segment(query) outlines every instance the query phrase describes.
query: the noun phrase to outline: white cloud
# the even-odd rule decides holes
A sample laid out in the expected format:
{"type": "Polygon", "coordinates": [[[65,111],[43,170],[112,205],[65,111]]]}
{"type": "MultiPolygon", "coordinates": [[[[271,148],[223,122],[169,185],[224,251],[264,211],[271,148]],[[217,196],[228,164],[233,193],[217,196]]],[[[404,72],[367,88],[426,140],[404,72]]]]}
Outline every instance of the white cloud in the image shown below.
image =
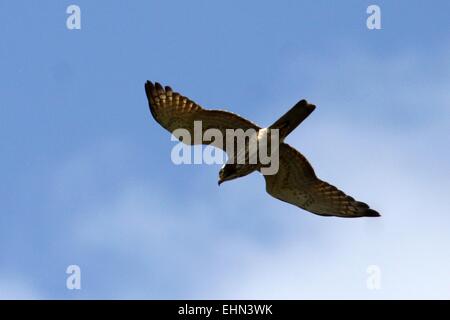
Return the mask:
{"type": "MultiPolygon", "coordinates": [[[[310,119],[288,138],[288,142],[302,151],[309,158],[319,176],[380,211],[383,217],[376,219],[343,219],[318,217],[272,198],[265,193],[263,178],[253,175],[215,189],[215,175],[210,185],[196,186],[206,176],[210,178],[211,171],[207,170],[192,178],[191,187],[168,184],[163,175],[157,173],[152,181],[142,179],[122,180],[119,190],[96,196],[100,189],[94,189],[87,202],[79,203],[70,223],[74,241],[90,255],[90,263],[98,263],[95,257],[106,253],[123,265],[108,267],[108,275],[114,277],[122,272],[127,276],[107,285],[117,289],[112,297],[103,283],[96,283],[95,297],[138,298],[444,298],[450,296],[450,284],[447,277],[450,266],[450,259],[446,253],[450,237],[447,231],[450,220],[448,215],[449,201],[448,164],[431,152],[438,152],[445,160],[450,154],[445,150],[444,123],[448,124],[448,94],[444,94],[440,80],[421,88],[418,79],[409,79],[409,66],[420,64],[422,58],[413,56],[400,57],[387,61],[374,61],[371,57],[350,55],[341,61],[338,71],[330,70],[334,66],[317,64],[306,68],[314,86],[307,88],[313,97],[319,94],[319,82],[323,83],[324,97],[319,102],[329,108],[345,105],[344,109],[331,112],[315,112],[314,122],[310,119]],[[395,125],[381,123],[390,116],[380,116],[389,110],[390,100],[397,112],[408,112],[410,105],[415,115],[419,115],[429,96],[435,108],[425,110],[435,114],[432,119],[417,126],[406,124],[406,129],[396,130],[395,125]],[[366,289],[367,265],[379,265],[382,272],[382,289],[377,292],[366,289]],[[359,87],[357,81],[363,72],[369,74],[363,87],[371,90],[353,94],[350,89],[359,87]],[[360,116],[382,101],[384,106],[368,119],[360,116]],[[343,94],[333,86],[337,81],[346,81],[343,94]],[[429,144],[441,147],[430,151],[429,144]],[[397,86],[404,77],[406,85],[397,86]],[[358,70],[359,66],[365,66],[369,70],[358,70]],[[318,69],[314,79],[311,71],[318,69]],[[345,70],[344,80],[339,75],[345,70]],[[372,94],[368,100],[364,94],[372,94]],[[360,76],[351,78],[357,72],[360,76]]],[[[74,181],[79,181],[78,189],[87,182],[95,182],[107,158],[112,169],[122,153],[134,157],[124,143],[118,148],[96,147],[71,161],[58,175],[58,189],[63,190],[74,181]]],[[[298,71],[294,62],[292,73],[298,71]]]]}
{"type": "MultiPolygon", "coordinates": [[[[441,281],[450,263],[444,255],[449,238],[446,228],[450,219],[444,215],[449,203],[445,196],[449,191],[448,186],[436,183],[435,178],[416,174],[418,162],[408,162],[409,157],[415,157],[415,150],[395,139],[385,140],[363,131],[356,139],[351,130],[331,124],[322,128],[322,134],[327,135],[326,128],[333,133],[332,145],[338,152],[321,147],[314,148],[313,163],[325,177],[359,199],[367,201],[383,214],[383,218],[349,220],[317,217],[265,195],[262,177],[253,177],[229,185],[227,189],[212,190],[205,199],[194,194],[189,202],[177,202],[177,192],[190,192],[172,187],[173,193],[166,193],[153,183],[141,181],[124,185],[121,192],[105,200],[91,203],[88,207],[80,207],[72,225],[79,243],[95,254],[103,252],[125,259],[141,272],[141,281],[116,284],[119,288],[114,297],[153,298],[413,298],[442,297],[450,294],[447,284],[441,281]],[[247,234],[240,228],[239,223],[258,226],[254,219],[269,221],[276,230],[273,241],[266,243],[252,233],[247,234]],[[383,286],[381,291],[371,291],[366,288],[366,267],[372,264],[379,265],[383,273],[383,286]],[[224,229],[223,221],[233,221],[236,225],[224,229]],[[240,195],[247,192],[251,203],[240,195]],[[148,289],[166,287],[168,291],[148,289]],[[355,152],[355,144],[358,150],[354,157],[347,157],[355,152]],[[247,208],[251,208],[258,214],[254,215],[247,208]]],[[[295,136],[291,144],[297,145],[295,136]]]]}
{"type": "Polygon", "coordinates": [[[30,282],[31,281],[26,281],[23,277],[19,276],[11,275],[12,274],[6,275],[4,273],[0,279],[0,300],[33,300],[42,299],[43,297],[30,282]]]}

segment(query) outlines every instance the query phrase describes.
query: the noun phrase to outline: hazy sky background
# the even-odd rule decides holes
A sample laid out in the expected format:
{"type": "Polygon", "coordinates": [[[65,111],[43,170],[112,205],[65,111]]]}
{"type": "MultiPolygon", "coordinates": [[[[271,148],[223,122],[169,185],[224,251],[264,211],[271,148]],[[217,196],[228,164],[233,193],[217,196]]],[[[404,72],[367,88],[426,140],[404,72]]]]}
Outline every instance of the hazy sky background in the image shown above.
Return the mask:
{"type": "Polygon", "coordinates": [[[450,132],[450,2],[446,1],[151,1],[0,1],[0,298],[70,299],[87,298],[362,298],[450,298],[450,132]],[[229,109],[262,125],[269,125],[302,97],[318,105],[316,111],[286,140],[309,158],[318,175],[358,199],[367,202],[384,216],[378,219],[344,219],[319,217],[266,195],[263,177],[257,174],[217,186],[219,165],[176,166],[170,161],[171,136],[150,117],[143,85],[147,79],[167,84],[206,107],[229,109]],[[66,7],[72,3],[81,6],[82,30],[66,29],[66,7]],[[366,29],[366,7],[372,3],[381,6],[382,30],[366,29]],[[81,290],[66,290],[66,267],[73,264],[81,266],[81,290]],[[368,267],[375,264],[381,271],[381,290],[367,289],[368,267]]]}

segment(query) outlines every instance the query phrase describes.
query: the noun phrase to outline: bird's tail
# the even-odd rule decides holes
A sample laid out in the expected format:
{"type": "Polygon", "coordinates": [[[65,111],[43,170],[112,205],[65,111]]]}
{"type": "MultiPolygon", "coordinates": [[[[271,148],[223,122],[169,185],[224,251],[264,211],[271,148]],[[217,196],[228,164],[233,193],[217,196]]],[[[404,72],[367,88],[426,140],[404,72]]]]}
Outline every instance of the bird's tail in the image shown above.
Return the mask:
{"type": "Polygon", "coordinates": [[[279,129],[279,135],[280,139],[284,139],[288,135],[315,110],[315,105],[310,104],[305,100],[301,100],[293,107],[274,123],[268,128],[273,129],[279,129]]]}

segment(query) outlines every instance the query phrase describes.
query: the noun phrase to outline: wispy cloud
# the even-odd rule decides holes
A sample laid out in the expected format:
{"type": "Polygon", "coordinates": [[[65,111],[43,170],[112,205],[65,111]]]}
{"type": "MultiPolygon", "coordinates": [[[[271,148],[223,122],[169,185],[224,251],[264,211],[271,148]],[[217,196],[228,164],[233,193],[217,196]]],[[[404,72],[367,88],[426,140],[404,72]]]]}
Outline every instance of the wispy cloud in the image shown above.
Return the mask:
{"type": "Polygon", "coordinates": [[[23,275],[18,275],[6,274],[4,273],[0,279],[0,300],[31,300],[44,299],[44,297],[34,286],[30,284],[31,282],[23,277],[23,275]]]}
{"type": "MultiPolygon", "coordinates": [[[[344,5],[325,8],[291,2],[291,7],[264,5],[256,15],[252,3],[239,12],[228,6],[222,8],[234,17],[231,30],[224,24],[214,24],[213,6],[189,6],[188,25],[165,25],[167,8],[148,4],[159,19],[148,19],[143,3],[125,15],[120,5],[86,23],[97,27],[84,30],[81,38],[65,37],[64,22],[60,30],[39,15],[29,15],[30,21],[42,27],[31,30],[34,35],[45,34],[58,40],[41,47],[32,57],[27,53],[38,36],[29,38],[30,29],[17,25],[18,33],[10,33],[11,52],[3,52],[10,74],[2,83],[8,88],[4,105],[12,106],[2,117],[7,135],[3,168],[8,168],[5,189],[7,208],[2,214],[2,261],[0,283],[0,298],[405,298],[446,298],[450,296],[448,243],[450,178],[449,124],[450,78],[449,49],[430,40],[427,50],[414,47],[394,48],[387,44],[372,52],[364,46],[374,49],[346,24],[339,24],[338,32],[349,32],[349,37],[336,39],[336,19],[364,27],[364,9],[358,22],[351,22],[356,11],[344,5]],[[307,156],[319,176],[383,213],[381,218],[351,220],[319,217],[266,195],[263,178],[258,173],[217,187],[218,166],[176,167],[170,161],[170,137],[154,121],[150,124],[142,83],[147,77],[166,80],[206,107],[222,107],[242,114],[263,125],[271,123],[302,97],[319,107],[287,140],[307,156]],[[62,53],[70,62],[70,69],[78,72],[68,75],[73,86],[54,91],[55,79],[47,77],[62,53]],[[82,273],[81,292],[66,290],[65,269],[70,264],[79,264],[82,273]],[[367,290],[367,266],[378,265],[382,271],[381,290],[367,290]],[[108,21],[120,13],[122,22],[119,34],[104,31],[116,27],[108,21]],[[309,29],[298,23],[298,12],[315,28],[309,29]],[[180,54],[178,38],[186,48],[193,43],[199,44],[180,54]],[[153,41],[141,41],[154,29],[153,41]],[[15,69],[26,67],[26,77],[15,69]]],[[[399,36],[420,36],[422,41],[433,36],[424,22],[418,30],[409,25],[399,36]]],[[[59,8],[49,4],[40,10],[60,18],[59,8]]],[[[397,31],[387,29],[372,35],[374,40],[397,31]]],[[[90,12],[102,11],[92,3],[90,12]]],[[[400,18],[403,12],[393,7],[400,18]]]]}
{"type": "MultiPolygon", "coordinates": [[[[396,57],[384,62],[353,54],[339,61],[342,73],[327,65],[308,66],[306,75],[313,79],[309,89],[313,97],[319,93],[311,88],[323,84],[321,94],[329,98],[322,98],[313,125],[297,130],[288,141],[307,154],[320,176],[381,211],[383,217],[379,219],[342,220],[317,217],[271,198],[264,193],[263,179],[252,175],[221,190],[204,188],[205,195],[172,185],[170,193],[162,192],[158,185],[165,183],[162,176],[156,181],[141,181],[136,185],[129,185],[109,203],[102,202],[81,211],[86,212],[77,227],[80,240],[95,251],[111,250],[141,265],[147,278],[138,285],[160,288],[160,292],[149,290],[147,297],[216,298],[343,298],[444,297],[450,294],[449,285],[441,280],[450,261],[445,254],[449,237],[446,230],[450,220],[447,216],[449,185],[444,163],[426,153],[429,139],[435,146],[446,141],[441,135],[443,120],[448,114],[448,97],[442,89],[442,81],[449,83],[450,79],[431,79],[421,88],[422,78],[412,79],[410,73],[419,77],[424,58],[414,56],[396,57]],[[249,229],[258,227],[257,219],[275,224],[271,244],[241,230],[243,224],[249,229]],[[383,273],[383,287],[379,292],[366,289],[366,267],[372,264],[379,265],[383,273]],[[404,130],[396,130],[396,123],[403,124],[403,118],[383,124],[388,117],[381,114],[395,112],[400,118],[402,112],[416,117],[420,124],[404,130]],[[351,76],[363,72],[366,91],[350,95],[351,88],[359,87],[351,76]],[[189,203],[176,203],[179,192],[192,194],[189,203]],[[341,81],[347,95],[331,89],[341,81]],[[434,114],[430,121],[419,116],[426,112],[434,114]],[[368,109],[376,109],[367,119],[362,116],[368,109]],[[227,218],[237,224],[222,227],[227,218]],[[336,106],[340,108],[323,112],[319,110],[336,106]],[[425,106],[430,99],[435,107],[425,106]],[[354,110],[360,113],[355,123],[354,110]],[[420,88],[420,95],[410,93],[420,88]],[[430,160],[436,168],[430,168],[430,160]]],[[[442,150],[442,157],[448,157],[448,151],[442,150]]]]}

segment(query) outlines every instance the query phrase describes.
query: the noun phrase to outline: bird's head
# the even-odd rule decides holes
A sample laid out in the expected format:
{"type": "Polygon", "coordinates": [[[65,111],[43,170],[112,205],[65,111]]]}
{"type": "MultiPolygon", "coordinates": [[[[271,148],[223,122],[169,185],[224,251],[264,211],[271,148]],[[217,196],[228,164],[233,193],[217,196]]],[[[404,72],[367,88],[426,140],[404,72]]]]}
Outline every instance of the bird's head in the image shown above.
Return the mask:
{"type": "Polygon", "coordinates": [[[225,164],[227,165],[223,166],[219,172],[219,176],[218,185],[220,186],[223,182],[227,181],[240,177],[240,176],[237,171],[236,166],[233,164],[225,164]]]}

